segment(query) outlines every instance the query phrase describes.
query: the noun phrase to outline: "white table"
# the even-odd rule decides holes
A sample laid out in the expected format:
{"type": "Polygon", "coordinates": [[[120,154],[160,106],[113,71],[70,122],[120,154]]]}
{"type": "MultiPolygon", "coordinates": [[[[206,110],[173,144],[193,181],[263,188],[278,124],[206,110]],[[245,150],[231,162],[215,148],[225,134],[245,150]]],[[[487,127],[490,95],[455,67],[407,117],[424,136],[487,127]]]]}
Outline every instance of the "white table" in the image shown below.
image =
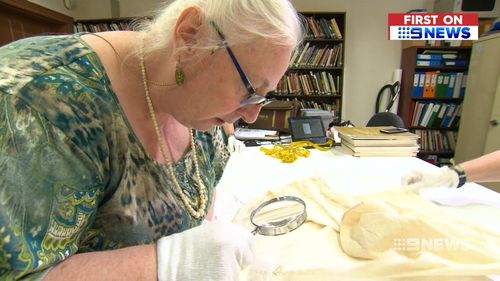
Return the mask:
{"type": "MultiPolygon", "coordinates": [[[[270,189],[278,188],[296,180],[317,176],[324,178],[331,187],[338,191],[355,194],[401,188],[401,177],[413,169],[435,170],[439,168],[414,157],[353,157],[343,152],[342,148],[337,148],[324,152],[313,149],[309,158],[299,158],[296,162],[289,164],[283,163],[278,159],[267,156],[256,147],[247,147],[242,153],[231,156],[223,176],[217,187],[217,198],[214,211],[215,219],[222,220],[231,220],[241,204],[262,196],[270,189]]],[[[446,208],[460,215],[464,218],[473,221],[493,230],[500,232],[500,194],[474,183],[468,183],[459,189],[435,189],[422,192],[425,198],[434,199],[460,206],[447,206],[446,208]],[[490,205],[476,204],[486,200],[490,205]]]]}
{"type": "MultiPolygon", "coordinates": [[[[324,178],[330,187],[338,191],[355,194],[401,188],[401,177],[412,170],[419,169],[432,171],[439,168],[414,157],[369,157],[361,158],[353,157],[343,152],[342,148],[337,148],[324,152],[312,150],[309,158],[300,158],[292,164],[283,163],[278,159],[267,156],[256,147],[248,147],[240,154],[232,155],[222,178],[217,187],[217,197],[214,210],[214,219],[231,221],[241,205],[264,195],[268,190],[278,188],[294,181],[314,176],[318,176],[324,178]]],[[[421,193],[424,198],[448,203],[443,207],[465,219],[479,224],[494,231],[500,232],[500,194],[474,183],[468,183],[459,189],[429,189],[421,193]],[[477,204],[485,202],[489,205],[477,204]]],[[[490,276],[491,280],[500,281],[500,276],[490,276]]]]}
{"type": "MultiPolygon", "coordinates": [[[[231,221],[242,204],[263,196],[268,190],[278,188],[294,181],[314,176],[324,177],[329,186],[338,191],[355,194],[401,188],[401,177],[412,170],[419,169],[432,171],[439,168],[414,157],[369,157],[361,158],[353,157],[343,152],[342,148],[337,148],[324,152],[313,149],[309,158],[300,158],[292,164],[283,163],[279,160],[266,155],[256,147],[248,147],[240,154],[232,155],[223,176],[217,187],[217,197],[214,210],[214,219],[231,221]]],[[[458,215],[466,221],[478,223],[484,227],[500,233],[500,194],[474,183],[468,183],[459,189],[429,189],[421,193],[424,198],[443,202],[447,204],[444,208],[458,215]],[[489,204],[478,204],[485,202],[489,204]]],[[[490,276],[491,280],[500,281],[500,276],[490,276]]]]}

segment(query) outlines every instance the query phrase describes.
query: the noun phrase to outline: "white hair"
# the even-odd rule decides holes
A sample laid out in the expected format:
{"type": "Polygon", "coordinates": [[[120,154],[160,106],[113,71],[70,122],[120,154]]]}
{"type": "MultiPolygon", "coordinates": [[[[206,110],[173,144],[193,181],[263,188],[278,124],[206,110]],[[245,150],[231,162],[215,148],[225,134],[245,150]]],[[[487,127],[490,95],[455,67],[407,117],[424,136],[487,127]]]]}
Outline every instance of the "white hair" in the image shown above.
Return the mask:
{"type": "Polygon", "coordinates": [[[203,21],[202,28],[206,28],[205,40],[197,41],[195,45],[190,45],[191,48],[214,48],[220,45],[221,41],[211,23],[213,22],[220,30],[224,34],[227,44],[232,45],[245,44],[260,39],[269,39],[272,44],[286,46],[295,47],[301,42],[303,28],[297,12],[289,0],[176,0],[158,11],[157,15],[150,21],[142,23],[139,27],[140,34],[148,43],[144,50],[146,53],[154,51],[171,45],[177,20],[184,10],[191,7],[198,7],[203,14],[203,21]]]}

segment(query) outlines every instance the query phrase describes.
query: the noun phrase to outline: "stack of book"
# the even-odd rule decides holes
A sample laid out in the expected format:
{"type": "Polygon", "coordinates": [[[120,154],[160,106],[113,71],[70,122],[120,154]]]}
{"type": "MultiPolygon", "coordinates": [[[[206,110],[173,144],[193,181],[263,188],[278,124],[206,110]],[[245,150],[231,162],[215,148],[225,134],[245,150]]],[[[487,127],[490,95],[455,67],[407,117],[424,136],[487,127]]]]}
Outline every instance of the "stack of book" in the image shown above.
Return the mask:
{"type": "Polygon", "coordinates": [[[409,157],[416,156],[419,150],[418,139],[420,138],[415,133],[408,132],[389,134],[381,132],[381,130],[393,128],[396,127],[336,127],[335,129],[337,130],[341,139],[341,143],[344,150],[350,153],[354,156],[360,157],[365,156],[382,156],[405,157],[409,157]]]}

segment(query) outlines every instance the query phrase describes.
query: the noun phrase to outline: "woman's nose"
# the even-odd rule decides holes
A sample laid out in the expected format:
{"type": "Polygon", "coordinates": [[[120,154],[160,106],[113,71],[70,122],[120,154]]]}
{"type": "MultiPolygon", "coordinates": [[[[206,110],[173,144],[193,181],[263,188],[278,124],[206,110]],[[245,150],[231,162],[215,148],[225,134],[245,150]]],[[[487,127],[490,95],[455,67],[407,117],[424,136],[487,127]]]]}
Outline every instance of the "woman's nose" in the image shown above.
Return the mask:
{"type": "Polygon", "coordinates": [[[239,109],[238,112],[242,119],[247,123],[254,123],[256,120],[258,116],[261,109],[262,109],[262,105],[249,105],[239,109]]]}

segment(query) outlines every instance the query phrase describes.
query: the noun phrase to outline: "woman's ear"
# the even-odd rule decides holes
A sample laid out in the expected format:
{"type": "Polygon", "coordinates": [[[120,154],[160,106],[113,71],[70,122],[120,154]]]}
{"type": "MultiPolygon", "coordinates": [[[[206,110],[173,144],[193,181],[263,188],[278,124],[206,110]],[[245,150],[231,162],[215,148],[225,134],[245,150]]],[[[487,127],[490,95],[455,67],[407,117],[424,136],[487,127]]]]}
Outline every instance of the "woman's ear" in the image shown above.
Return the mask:
{"type": "Polygon", "coordinates": [[[201,28],[204,22],[204,17],[202,11],[197,7],[189,7],[182,12],[177,21],[176,26],[174,32],[174,47],[186,47],[188,48],[196,44],[196,40],[200,37],[201,28]]]}

